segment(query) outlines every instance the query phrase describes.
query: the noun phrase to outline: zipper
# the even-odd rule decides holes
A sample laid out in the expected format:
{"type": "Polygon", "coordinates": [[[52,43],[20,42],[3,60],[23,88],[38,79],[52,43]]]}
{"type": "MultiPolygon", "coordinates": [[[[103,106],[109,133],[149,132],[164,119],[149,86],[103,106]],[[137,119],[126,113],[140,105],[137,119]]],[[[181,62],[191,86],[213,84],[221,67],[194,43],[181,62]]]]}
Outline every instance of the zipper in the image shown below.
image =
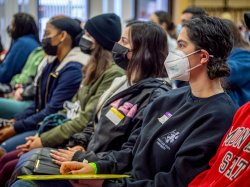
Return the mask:
{"type": "Polygon", "coordinates": [[[59,73],[57,72],[54,72],[50,73],[46,86],[45,97],[45,105],[47,103],[48,97],[49,88],[51,77],[51,76],[55,78],[57,78],[59,73]]]}
{"type": "Polygon", "coordinates": [[[41,95],[41,79],[39,80],[38,93],[38,109],[37,107],[36,112],[40,112],[39,111],[41,108],[41,102],[42,104],[41,95]]]}

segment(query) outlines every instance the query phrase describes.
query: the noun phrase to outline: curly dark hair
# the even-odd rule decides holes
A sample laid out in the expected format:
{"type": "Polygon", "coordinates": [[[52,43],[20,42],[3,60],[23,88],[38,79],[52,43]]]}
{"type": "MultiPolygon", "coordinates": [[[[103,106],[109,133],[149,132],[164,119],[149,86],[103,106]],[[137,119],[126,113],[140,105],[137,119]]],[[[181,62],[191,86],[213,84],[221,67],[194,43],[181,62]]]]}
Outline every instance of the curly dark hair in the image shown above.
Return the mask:
{"type": "Polygon", "coordinates": [[[207,67],[207,72],[210,79],[213,79],[221,77],[230,76],[230,70],[226,62],[229,55],[232,49],[233,45],[233,37],[230,29],[226,23],[222,19],[214,17],[206,16],[201,16],[201,17],[193,19],[187,22],[182,25],[187,28],[188,36],[195,45],[197,50],[202,49],[206,50],[210,55],[214,55],[209,60],[207,67]]]}

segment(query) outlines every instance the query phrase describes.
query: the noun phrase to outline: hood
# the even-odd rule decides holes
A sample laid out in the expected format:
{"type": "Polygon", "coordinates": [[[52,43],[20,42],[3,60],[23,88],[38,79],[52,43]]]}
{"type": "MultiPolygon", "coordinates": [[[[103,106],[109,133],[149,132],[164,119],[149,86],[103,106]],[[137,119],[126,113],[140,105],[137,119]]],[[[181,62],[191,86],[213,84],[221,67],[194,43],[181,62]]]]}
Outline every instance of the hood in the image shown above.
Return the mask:
{"type": "Polygon", "coordinates": [[[66,56],[57,68],[56,71],[57,72],[59,72],[64,66],[70,62],[77,62],[83,65],[83,66],[87,64],[88,61],[90,56],[81,52],[80,47],[74,47],[66,56]]]}
{"type": "Polygon", "coordinates": [[[136,95],[146,89],[156,89],[160,88],[165,90],[167,91],[171,90],[171,86],[165,79],[161,78],[147,78],[143,80],[142,80],[137,83],[133,85],[127,89],[119,93],[112,97],[113,98],[106,103],[109,104],[113,101],[124,96],[125,95],[133,94],[136,95]]]}
{"type": "Polygon", "coordinates": [[[242,48],[233,48],[228,58],[228,60],[233,60],[240,61],[244,60],[245,61],[250,61],[250,50],[242,48]]]}

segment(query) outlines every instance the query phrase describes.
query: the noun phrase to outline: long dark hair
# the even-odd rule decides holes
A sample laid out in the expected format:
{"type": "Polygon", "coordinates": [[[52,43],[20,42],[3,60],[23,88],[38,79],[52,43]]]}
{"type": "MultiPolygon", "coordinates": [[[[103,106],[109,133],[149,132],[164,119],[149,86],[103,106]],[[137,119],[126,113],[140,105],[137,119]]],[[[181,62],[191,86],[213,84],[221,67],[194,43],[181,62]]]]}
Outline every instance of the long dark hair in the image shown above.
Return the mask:
{"type": "Polygon", "coordinates": [[[11,35],[12,39],[16,39],[25,35],[33,34],[34,35],[36,40],[39,42],[39,35],[38,28],[33,17],[30,15],[26,13],[18,13],[13,16],[13,23],[11,31],[11,35]]]}
{"type": "Polygon", "coordinates": [[[113,61],[111,52],[105,49],[100,45],[97,43],[96,42],[96,46],[92,53],[90,58],[88,64],[84,66],[83,73],[84,71],[84,83],[85,85],[89,85],[94,82],[111,66],[112,62],[113,61]]]}
{"type": "Polygon", "coordinates": [[[135,71],[137,76],[133,77],[133,82],[137,82],[143,79],[150,77],[167,77],[167,73],[165,69],[164,64],[165,59],[168,54],[167,38],[164,30],[159,26],[151,22],[145,22],[137,21],[126,25],[130,30],[129,32],[133,48],[132,51],[133,54],[128,66],[127,72],[127,76],[130,84],[131,82],[132,76],[135,71]]]}

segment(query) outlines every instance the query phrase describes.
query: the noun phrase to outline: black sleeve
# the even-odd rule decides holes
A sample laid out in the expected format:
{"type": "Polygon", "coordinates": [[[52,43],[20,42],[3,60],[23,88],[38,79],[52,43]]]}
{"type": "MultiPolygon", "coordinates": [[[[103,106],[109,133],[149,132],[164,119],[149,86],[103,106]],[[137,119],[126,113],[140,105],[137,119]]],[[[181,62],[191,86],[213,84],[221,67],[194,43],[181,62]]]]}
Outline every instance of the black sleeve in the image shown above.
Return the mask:
{"type": "Polygon", "coordinates": [[[177,152],[175,161],[169,171],[162,171],[154,174],[154,178],[150,179],[145,179],[135,180],[131,178],[125,180],[126,186],[131,187],[156,187],[160,186],[175,187],[183,187],[188,186],[189,182],[191,182],[194,177],[203,171],[209,168],[208,162],[214,155],[216,151],[223,136],[231,123],[231,118],[223,119],[224,116],[215,119],[211,119],[207,120],[201,128],[195,129],[191,133],[184,142],[177,152]]]}
{"type": "Polygon", "coordinates": [[[101,156],[106,154],[106,152],[99,153],[98,155],[92,151],[88,151],[84,152],[80,151],[77,151],[73,156],[72,161],[84,162],[82,161],[85,159],[89,161],[87,162],[95,162],[99,160],[99,157],[103,157],[104,156],[101,156]]]}
{"type": "Polygon", "coordinates": [[[79,145],[85,148],[86,149],[93,133],[94,133],[94,123],[95,122],[91,121],[87,124],[87,126],[82,132],[74,134],[70,139],[68,145],[66,146],[71,147],[78,145],[79,145]]]}
{"type": "Polygon", "coordinates": [[[97,154],[98,160],[96,163],[97,167],[97,172],[101,174],[118,173],[123,173],[132,169],[133,151],[133,149],[139,136],[141,129],[142,128],[138,128],[131,134],[127,142],[123,144],[122,149],[119,151],[112,151],[105,153],[99,153],[97,154]]]}

